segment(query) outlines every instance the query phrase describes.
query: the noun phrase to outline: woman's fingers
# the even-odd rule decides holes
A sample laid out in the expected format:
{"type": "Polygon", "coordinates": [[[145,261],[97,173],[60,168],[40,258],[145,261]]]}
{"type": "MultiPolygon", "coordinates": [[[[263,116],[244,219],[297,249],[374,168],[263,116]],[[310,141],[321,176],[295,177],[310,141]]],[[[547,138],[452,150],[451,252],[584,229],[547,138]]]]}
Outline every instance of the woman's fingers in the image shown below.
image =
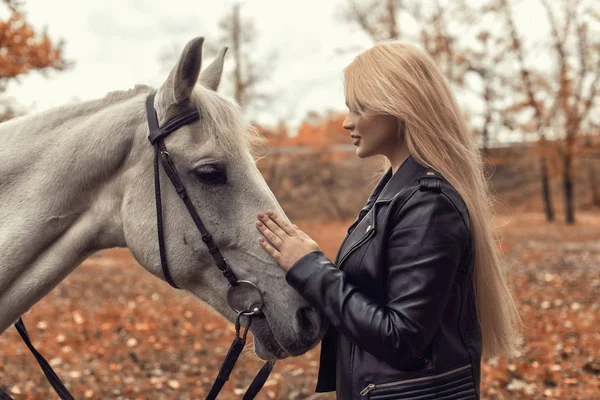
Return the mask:
{"type": "Polygon", "coordinates": [[[261,213],[258,214],[259,222],[263,223],[269,230],[282,239],[288,234],[274,221],[273,221],[269,215],[261,213]]]}
{"type": "Polygon", "coordinates": [[[312,251],[320,250],[318,245],[305,233],[300,230],[294,225],[283,219],[283,217],[269,210],[266,214],[260,213],[258,215],[259,221],[256,222],[257,229],[262,233],[264,237],[259,238],[259,243],[263,248],[284,270],[288,271],[294,264],[299,259],[312,251]],[[283,228],[287,229],[284,232],[283,228]]]}
{"type": "Polygon", "coordinates": [[[281,249],[283,244],[283,242],[280,238],[280,237],[275,234],[270,230],[268,226],[264,224],[260,221],[256,221],[256,225],[259,230],[277,249],[281,249]]]}
{"type": "Polygon", "coordinates": [[[263,248],[275,261],[280,262],[281,258],[281,253],[267,242],[263,237],[259,238],[259,242],[260,244],[263,248]]]}
{"type": "Polygon", "coordinates": [[[296,231],[293,227],[292,224],[287,221],[280,215],[274,211],[270,210],[268,210],[266,214],[269,217],[286,233],[290,236],[294,236],[297,232],[296,231]]]}

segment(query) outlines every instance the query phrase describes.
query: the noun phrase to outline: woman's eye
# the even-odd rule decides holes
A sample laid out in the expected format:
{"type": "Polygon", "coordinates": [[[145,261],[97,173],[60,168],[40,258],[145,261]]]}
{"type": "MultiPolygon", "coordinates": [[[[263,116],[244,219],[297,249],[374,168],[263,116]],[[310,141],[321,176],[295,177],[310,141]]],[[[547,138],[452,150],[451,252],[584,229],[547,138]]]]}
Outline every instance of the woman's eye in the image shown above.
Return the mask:
{"type": "Polygon", "coordinates": [[[194,171],[195,174],[201,182],[210,185],[222,185],[227,183],[227,177],[226,172],[224,166],[218,165],[208,165],[197,168],[194,171]]]}

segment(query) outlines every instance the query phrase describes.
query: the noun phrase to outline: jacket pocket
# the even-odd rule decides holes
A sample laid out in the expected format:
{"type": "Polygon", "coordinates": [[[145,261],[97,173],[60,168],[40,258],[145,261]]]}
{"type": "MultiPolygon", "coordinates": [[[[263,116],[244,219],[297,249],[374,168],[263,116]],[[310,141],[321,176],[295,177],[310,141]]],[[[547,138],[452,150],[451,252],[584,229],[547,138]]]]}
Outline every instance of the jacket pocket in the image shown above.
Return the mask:
{"type": "Polygon", "coordinates": [[[477,393],[472,374],[471,363],[440,374],[411,379],[407,379],[395,381],[368,384],[359,394],[369,400],[438,400],[442,399],[447,400],[477,400],[477,393]]]}

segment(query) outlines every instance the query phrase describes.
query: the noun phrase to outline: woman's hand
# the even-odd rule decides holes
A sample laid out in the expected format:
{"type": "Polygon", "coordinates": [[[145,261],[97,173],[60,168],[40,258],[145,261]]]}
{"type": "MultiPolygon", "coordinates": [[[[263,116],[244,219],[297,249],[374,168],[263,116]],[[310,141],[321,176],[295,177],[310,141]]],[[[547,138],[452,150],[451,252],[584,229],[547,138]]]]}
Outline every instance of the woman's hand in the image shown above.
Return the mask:
{"type": "Polygon", "coordinates": [[[269,210],[265,213],[258,213],[258,220],[256,223],[257,228],[264,236],[267,240],[263,238],[259,238],[259,242],[265,251],[287,272],[293,264],[305,255],[314,251],[320,250],[318,244],[296,226],[289,223],[274,211],[269,210]]]}

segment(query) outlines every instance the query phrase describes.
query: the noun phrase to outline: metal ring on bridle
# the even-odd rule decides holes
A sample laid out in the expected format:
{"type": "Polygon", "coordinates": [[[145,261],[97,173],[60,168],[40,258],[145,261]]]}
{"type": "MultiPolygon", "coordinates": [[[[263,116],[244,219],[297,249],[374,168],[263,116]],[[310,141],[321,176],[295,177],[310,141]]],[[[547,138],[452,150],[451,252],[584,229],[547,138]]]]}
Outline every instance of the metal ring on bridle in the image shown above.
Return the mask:
{"type": "Polygon", "coordinates": [[[236,318],[235,325],[236,332],[236,336],[239,337],[243,338],[245,340],[250,329],[253,314],[244,312],[239,312],[236,318]],[[241,327],[241,317],[244,316],[248,316],[248,322],[244,329],[244,331],[242,335],[240,335],[241,327]]]}
{"type": "Polygon", "coordinates": [[[238,280],[236,285],[229,288],[227,292],[227,301],[231,309],[237,313],[242,313],[242,315],[251,316],[261,313],[264,302],[263,294],[261,290],[253,283],[249,281],[243,280],[238,280]],[[259,297],[259,301],[251,304],[250,309],[244,310],[238,310],[233,303],[233,293],[236,288],[243,287],[241,286],[246,286],[252,288],[257,292],[259,297]]]}

